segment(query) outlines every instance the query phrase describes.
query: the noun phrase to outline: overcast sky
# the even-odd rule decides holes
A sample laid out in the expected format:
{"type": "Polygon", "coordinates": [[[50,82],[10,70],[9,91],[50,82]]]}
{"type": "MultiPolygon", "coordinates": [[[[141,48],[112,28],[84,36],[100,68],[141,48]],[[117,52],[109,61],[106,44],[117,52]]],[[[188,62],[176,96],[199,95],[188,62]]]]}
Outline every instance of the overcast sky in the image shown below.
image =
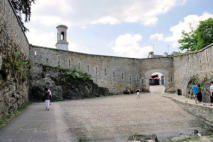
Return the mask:
{"type": "Polygon", "coordinates": [[[178,40],[181,36],[182,30],[189,31],[190,24],[195,29],[198,25],[200,20],[204,20],[213,17],[213,0],[51,0],[51,2],[46,0],[36,0],[36,2],[33,6],[31,20],[27,25],[30,31],[26,33],[31,44],[54,48],[56,43],[56,26],[60,24],[68,25],[68,34],[69,50],[86,53],[105,55],[139,58],[147,58],[148,52],[153,51],[157,54],[164,54],[164,52],[169,52],[178,51],[178,40]]]}

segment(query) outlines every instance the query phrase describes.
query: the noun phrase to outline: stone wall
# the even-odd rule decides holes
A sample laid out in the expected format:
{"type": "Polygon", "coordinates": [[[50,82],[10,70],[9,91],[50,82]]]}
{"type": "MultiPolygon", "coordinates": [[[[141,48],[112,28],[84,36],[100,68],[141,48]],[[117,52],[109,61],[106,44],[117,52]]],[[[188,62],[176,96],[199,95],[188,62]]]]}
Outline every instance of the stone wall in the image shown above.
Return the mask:
{"type": "MultiPolygon", "coordinates": [[[[19,19],[17,19],[15,12],[10,3],[8,0],[0,0],[0,121],[6,117],[7,116],[14,113],[17,109],[23,105],[27,102],[28,102],[28,82],[27,80],[20,82],[18,82],[16,77],[15,77],[13,73],[15,71],[11,68],[5,68],[5,64],[9,65],[7,61],[7,63],[4,59],[7,58],[13,54],[14,53],[10,53],[7,51],[12,51],[17,48],[17,50],[22,52],[22,57],[27,57],[25,58],[29,59],[29,44],[24,32],[22,30],[19,19]]],[[[29,69],[25,69],[23,70],[27,70],[29,69]]]]}
{"type": "Polygon", "coordinates": [[[164,74],[166,79],[166,88],[171,87],[171,82],[172,82],[171,78],[173,78],[173,58],[164,58],[142,59],[127,58],[117,57],[105,56],[85,54],[81,53],[66,51],[56,49],[34,46],[30,47],[30,58],[32,65],[31,71],[32,75],[39,71],[37,69],[36,64],[41,64],[48,65],[54,67],[68,68],[69,69],[76,68],[82,72],[90,73],[94,82],[103,87],[109,88],[110,92],[119,93],[123,91],[127,87],[134,90],[137,87],[147,90],[149,89],[148,81],[151,74],[155,72],[160,72],[164,74]]]}
{"type": "Polygon", "coordinates": [[[0,0],[0,25],[5,25],[7,30],[7,34],[9,35],[10,39],[14,41],[20,48],[21,46],[21,51],[27,56],[29,56],[29,44],[27,38],[20,25],[20,22],[15,13],[14,9],[12,7],[11,3],[7,0],[0,0]]]}
{"type": "Polygon", "coordinates": [[[205,48],[197,52],[193,52],[189,54],[184,54],[180,56],[175,56],[174,59],[174,74],[175,86],[177,89],[181,89],[183,95],[187,95],[188,93],[187,87],[191,79],[195,77],[197,78],[199,83],[204,83],[204,81],[209,79],[212,78],[213,74],[213,43],[205,48]]]}

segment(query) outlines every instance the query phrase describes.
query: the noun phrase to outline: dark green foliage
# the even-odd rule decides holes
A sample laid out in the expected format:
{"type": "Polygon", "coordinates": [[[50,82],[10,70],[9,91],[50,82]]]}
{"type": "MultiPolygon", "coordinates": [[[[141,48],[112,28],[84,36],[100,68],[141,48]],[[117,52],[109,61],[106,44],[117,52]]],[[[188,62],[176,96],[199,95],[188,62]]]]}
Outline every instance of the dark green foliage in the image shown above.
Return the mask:
{"type": "Polygon", "coordinates": [[[12,76],[15,80],[19,82],[23,82],[27,80],[28,76],[29,65],[29,61],[27,57],[21,52],[20,47],[13,42],[9,37],[6,31],[6,27],[4,25],[0,25],[0,47],[0,53],[2,57],[2,68],[0,71],[0,75],[2,79],[6,81],[8,75],[12,76]]]}
{"type": "Polygon", "coordinates": [[[213,43],[213,19],[211,18],[208,19],[204,21],[201,21],[199,26],[195,31],[191,29],[192,30],[188,33],[184,32],[183,30],[182,34],[182,38],[177,42],[179,42],[181,46],[179,48],[182,50],[192,51],[196,51],[201,49],[210,44],[213,43]]]}
{"type": "Polygon", "coordinates": [[[75,67],[74,69],[66,71],[66,75],[73,77],[75,79],[91,80],[91,75],[90,75],[86,73],[79,72],[75,67]]]}
{"type": "Polygon", "coordinates": [[[182,34],[183,38],[178,41],[181,45],[179,48],[182,50],[193,51],[197,50],[196,49],[197,44],[197,40],[193,30],[190,31],[192,32],[187,33],[183,31],[182,34]]]}
{"type": "Polygon", "coordinates": [[[199,26],[195,32],[198,42],[197,44],[197,48],[201,47],[199,48],[201,48],[206,46],[212,43],[213,43],[213,19],[211,18],[208,19],[204,21],[201,21],[199,26]]]}
{"type": "Polygon", "coordinates": [[[11,50],[10,51],[6,56],[3,56],[3,71],[4,69],[7,73],[11,73],[12,76],[20,82],[23,82],[27,80],[28,72],[27,72],[29,68],[29,62],[26,56],[15,48],[11,50]]]}
{"type": "Polygon", "coordinates": [[[24,21],[26,22],[30,21],[31,13],[31,6],[33,2],[34,4],[35,0],[10,0],[13,6],[16,11],[16,13],[21,22],[22,28],[25,32],[27,29],[24,25],[23,21],[22,22],[21,14],[24,14],[25,15],[25,19],[24,21]]]}

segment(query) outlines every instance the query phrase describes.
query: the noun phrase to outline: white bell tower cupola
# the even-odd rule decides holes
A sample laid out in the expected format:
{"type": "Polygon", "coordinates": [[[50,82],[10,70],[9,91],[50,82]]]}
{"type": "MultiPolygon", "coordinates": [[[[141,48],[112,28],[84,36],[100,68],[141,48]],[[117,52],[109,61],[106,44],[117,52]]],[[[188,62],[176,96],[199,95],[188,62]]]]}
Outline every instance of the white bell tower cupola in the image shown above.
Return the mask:
{"type": "Polygon", "coordinates": [[[68,50],[67,34],[67,31],[68,27],[64,25],[59,25],[55,28],[57,28],[57,39],[56,48],[59,49],[64,50],[68,50]]]}

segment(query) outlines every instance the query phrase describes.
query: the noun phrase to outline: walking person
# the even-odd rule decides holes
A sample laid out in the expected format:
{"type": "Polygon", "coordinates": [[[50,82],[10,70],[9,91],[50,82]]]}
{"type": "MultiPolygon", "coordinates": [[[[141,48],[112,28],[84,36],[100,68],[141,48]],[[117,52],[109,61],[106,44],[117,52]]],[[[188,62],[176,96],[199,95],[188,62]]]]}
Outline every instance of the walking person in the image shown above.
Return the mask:
{"type": "Polygon", "coordinates": [[[49,111],[50,107],[49,108],[50,104],[50,101],[51,95],[48,90],[49,89],[45,88],[44,96],[45,104],[45,110],[49,111]]]}
{"type": "Polygon", "coordinates": [[[197,98],[198,92],[198,86],[196,84],[192,86],[192,89],[195,101],[196,105],[198,102],[197,98]]]}
{"type": "MultiPolygon", "coordinates": [[[[48,88],[48,92],[50,95],[50,100],[52,99],[52,93],[50,89],[51,88],[48,88]]],[[[51,101],[50,101],[50,105],[51,105],[51,101]]]]}
{"type": "Polygon", "coordinates": [[[212,80],[210,87],[210,106],[212,106],[213,102],[213,82],[212,80]]]}
{"type": "Polygon", "coordinates": [[[137,98],[140,98],[140,89],[137,89],[136,92],[137,98]]]}
{"type": "Polygon", "coordinates": [[[202,102],[202,94],[200,84],[198,84],[198,90],[197,99],[199,103],[202,102]]]}

